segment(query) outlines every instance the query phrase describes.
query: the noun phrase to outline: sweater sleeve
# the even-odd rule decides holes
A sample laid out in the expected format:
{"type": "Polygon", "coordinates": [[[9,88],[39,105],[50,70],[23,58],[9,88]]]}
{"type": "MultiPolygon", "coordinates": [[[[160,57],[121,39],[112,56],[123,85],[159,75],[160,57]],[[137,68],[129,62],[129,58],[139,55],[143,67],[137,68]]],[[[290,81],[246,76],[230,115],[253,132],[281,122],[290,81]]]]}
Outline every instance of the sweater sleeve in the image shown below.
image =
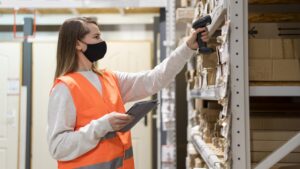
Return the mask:
{"type": "Polygon", "coordinates": [[[118,72],[114,72],[117,78],[118,78],[121,95],[124,103],[132,101],[139,100],[154,94],[169,84],[182,69],[186,63],[188,59],[190,59],[194,52],[195,51],[188,47],[186,43],[184,43],[173,51],[169,57],[168,57],[162,62],[154,68],[154,69],[142,72],[134,73],[118,72]]]}
{"type": "Polygon", "coordinates": [[[53,89],[50,95],[48,107],[48,118],[47,139],[49,147],[49,150],[53,158],[60,161],[66,161],[74,159],[93,149],[105,135],[113,130],[108,120],[110,113],[98,119],[90,121],[90,123],[76,131],[74,131],[76,120],[76,111],[71,95],[67,86],[63,83],[58,83],[53,89]]]}

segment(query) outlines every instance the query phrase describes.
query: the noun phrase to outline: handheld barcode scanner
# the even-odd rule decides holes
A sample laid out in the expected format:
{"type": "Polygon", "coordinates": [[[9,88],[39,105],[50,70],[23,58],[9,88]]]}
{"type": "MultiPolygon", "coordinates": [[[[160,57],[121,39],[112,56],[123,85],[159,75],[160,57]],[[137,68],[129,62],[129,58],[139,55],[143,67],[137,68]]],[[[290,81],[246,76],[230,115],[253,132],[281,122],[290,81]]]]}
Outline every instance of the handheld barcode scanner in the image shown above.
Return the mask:
{"type": "MultiPolygon", "coordinates": [[[[198,47],[198,52],[201,53],[208,54],[213,52],[214,50],[212,48],[208,48],[207,45],[207,43],[202,41],[201,37],[201,33],[198,33],[197,36],[197,40],[199,48],[198,47]]],[[[205,27],[210,24],[211,24],[211,18],[208,14],[207,16],[201,18],[195,21],[192,25],[193,29],[195,29],[195,30],[201,27],[205,27]]]]}

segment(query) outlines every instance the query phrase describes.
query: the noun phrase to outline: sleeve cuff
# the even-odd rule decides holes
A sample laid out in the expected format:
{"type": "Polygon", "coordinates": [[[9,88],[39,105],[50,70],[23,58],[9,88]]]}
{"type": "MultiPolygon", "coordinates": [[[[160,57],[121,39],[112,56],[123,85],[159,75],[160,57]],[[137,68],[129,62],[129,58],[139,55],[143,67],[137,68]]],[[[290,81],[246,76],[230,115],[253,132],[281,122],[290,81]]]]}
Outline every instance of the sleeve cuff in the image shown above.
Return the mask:
{"type": "Polygon", "coordinates": [[[108,117],[109,119],[109,115],[107,115],[103,116],[103,117],[96,120],[94,120],[94,122],[96,126],[95,128],[96,130],[95,132],[96,136],[98,139],[103,137],[108,133],[114,131],[112,127],[109,122],[108,117]]]}
{"type": "Polygon", "coordinates": [[[102,122],[103,120],[104,128],[109,132],[110,132],[114,131],[108,119],[110,117],[109,114],[106,115],[101,118],[102,122]]]}

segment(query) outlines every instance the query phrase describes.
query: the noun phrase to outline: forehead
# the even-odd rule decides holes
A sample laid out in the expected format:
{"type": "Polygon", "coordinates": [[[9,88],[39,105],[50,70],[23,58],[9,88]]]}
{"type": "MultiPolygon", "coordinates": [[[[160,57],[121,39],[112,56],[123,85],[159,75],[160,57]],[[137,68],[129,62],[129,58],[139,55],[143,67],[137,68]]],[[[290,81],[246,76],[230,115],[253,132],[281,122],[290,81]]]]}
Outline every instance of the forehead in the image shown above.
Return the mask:
{"type": "Polygon", "coordinates": [[[92,23],[87,23],[87,26],[90,31],[90,33],[93,33],[91,34],[95,33],[99,33],[100,31],[99,27],[96,25],[92,23]]]}

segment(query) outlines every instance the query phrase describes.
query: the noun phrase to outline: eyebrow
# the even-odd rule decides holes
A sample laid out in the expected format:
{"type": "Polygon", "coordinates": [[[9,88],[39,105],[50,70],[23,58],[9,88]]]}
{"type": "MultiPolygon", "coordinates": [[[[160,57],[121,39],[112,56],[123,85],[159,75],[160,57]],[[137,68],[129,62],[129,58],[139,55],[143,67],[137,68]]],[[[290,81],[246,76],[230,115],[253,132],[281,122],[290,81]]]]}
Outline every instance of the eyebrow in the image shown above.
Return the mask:
{"type": "Polygon", "coordinates": [[[101,33],[95,33],[92,35],[101,35],[101,33]]]}

